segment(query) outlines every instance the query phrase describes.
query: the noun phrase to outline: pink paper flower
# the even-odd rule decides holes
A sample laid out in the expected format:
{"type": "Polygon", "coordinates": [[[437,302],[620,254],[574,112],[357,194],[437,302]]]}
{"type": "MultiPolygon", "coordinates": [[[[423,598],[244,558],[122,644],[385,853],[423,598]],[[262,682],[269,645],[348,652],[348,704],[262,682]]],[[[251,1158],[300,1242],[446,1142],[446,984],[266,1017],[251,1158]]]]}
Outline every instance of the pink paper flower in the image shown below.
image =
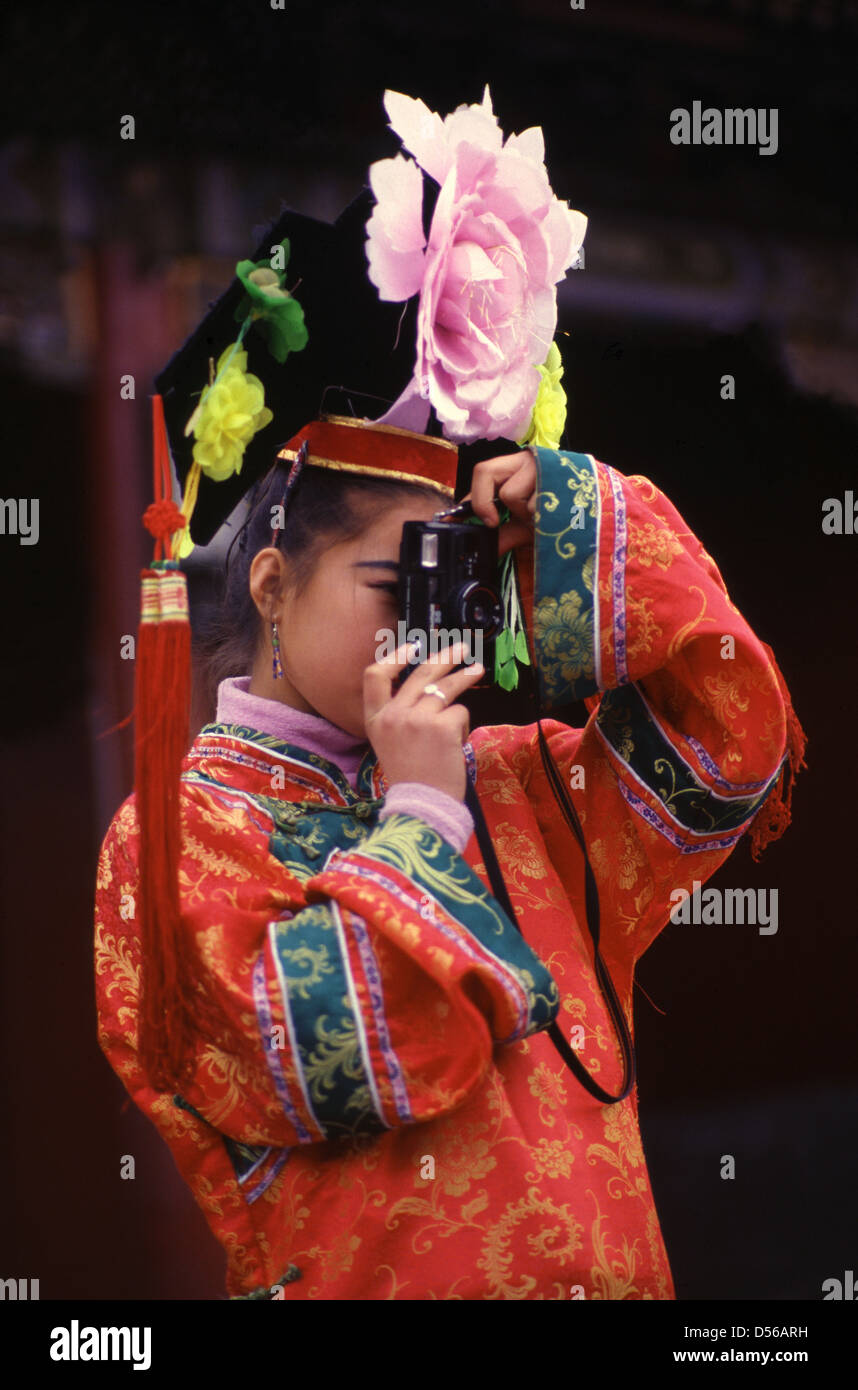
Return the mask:
{"type": "Polygon", "coordinates": [[[383,300],[399,301],[420,292],[415,378],[383,421],[424,428],[431,402],[447,436],[460,443],[503,436],[515,440],[526,434],[540,381],[538,365],[545,362],[556,328],[556,285],[576,259],[586,231],[587,218],[554,196],[545,170],[543,133],[537,126],[503,140],[486,86],[481,105],[461,106],[443,119],[420,101],[389,90],[383,99],[392,127],[415,160],[400,155],[373,163],[368,174],[377,201],[367,225],[369,276],[383,300]],[[422,169],[441,185],[427,242],[422,228],[422,169]]]}

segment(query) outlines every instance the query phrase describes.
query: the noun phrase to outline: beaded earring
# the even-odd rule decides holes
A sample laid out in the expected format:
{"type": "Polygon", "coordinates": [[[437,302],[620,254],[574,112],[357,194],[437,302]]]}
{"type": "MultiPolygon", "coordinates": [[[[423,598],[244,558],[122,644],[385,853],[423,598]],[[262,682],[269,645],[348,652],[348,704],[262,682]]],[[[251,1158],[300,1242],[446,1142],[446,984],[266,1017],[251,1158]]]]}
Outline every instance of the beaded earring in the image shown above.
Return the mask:
{"type": "MultiPolygon", "coordinates": [[[[309,444],[306,439],[300,447],[290,468],[281,502],[281,511],[284,516],[291,496],[308,456],[309,444]]],[[[284,674],[280,656],[280,645],[276,619],[272,620],[272,632],[271,637],[273,653],[272,664],[272,679],[284,678],[284,674]]],[[[272,525],[271,545],[280,547],[280,526],[272,525]]]]}
{"type": "Polygon", "coordinates": [[[273,679],[283,678],[283,670],[280,657],[280,645],[277,624],[276,620],[272,620],[272,634],[271,638],[273,651],[272,670],[272,675],[273,679]]]}

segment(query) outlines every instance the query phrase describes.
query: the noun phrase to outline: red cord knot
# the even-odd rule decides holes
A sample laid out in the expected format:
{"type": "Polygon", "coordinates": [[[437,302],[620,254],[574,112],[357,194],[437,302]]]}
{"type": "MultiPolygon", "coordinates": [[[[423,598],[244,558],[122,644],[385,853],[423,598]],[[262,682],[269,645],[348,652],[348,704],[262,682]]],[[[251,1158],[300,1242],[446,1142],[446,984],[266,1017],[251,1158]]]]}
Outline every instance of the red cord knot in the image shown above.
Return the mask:
{"type": "Polygon", "coordinates": [[[156,540],[165,541],[177,531],[183,530],[186,524],[186,519],[177,504],[171,499],[161,499],[148,506],[143,516],[143,524],[150,533],[156,540]]]}

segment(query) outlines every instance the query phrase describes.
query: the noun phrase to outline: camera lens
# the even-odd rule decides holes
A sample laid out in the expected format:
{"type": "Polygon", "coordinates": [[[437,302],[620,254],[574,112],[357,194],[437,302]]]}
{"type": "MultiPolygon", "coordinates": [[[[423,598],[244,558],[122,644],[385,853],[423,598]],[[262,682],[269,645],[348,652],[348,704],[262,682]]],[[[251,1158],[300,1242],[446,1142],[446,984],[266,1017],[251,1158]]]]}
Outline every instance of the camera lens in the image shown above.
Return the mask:
{"type": "Polygon", "coordinates": [[[486,637],[491,637],[500,631],[503,625],[503,611],[499,596],[496,591],[475,582],[460,590],[455,599],[455,604],[457,611],[457,622],[463,627],[482,631],[486,637]]]}

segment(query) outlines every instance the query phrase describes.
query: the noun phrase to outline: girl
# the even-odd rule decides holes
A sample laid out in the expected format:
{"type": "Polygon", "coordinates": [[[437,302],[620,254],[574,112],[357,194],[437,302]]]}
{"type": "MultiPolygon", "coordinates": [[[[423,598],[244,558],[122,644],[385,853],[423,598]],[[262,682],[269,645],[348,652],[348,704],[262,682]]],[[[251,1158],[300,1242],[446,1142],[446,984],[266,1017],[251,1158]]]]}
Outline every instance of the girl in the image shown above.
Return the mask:
{"type": "MultiPolygon", "coordinates": [[[[438,512],[438,441],[373,423],[315,420],[292,439],[256,495],[229,570],[221,631],[212,656],[218,708],[185,757],[181,783],[181,932],[196,961],[186,1054],[177,1070],[147,1044],[140,1026],[141,943],[135,925],[139,840],[134,796],[120,807],[103,843],[97,887],[96,952],[100,1045],[135,1101],[160,1129],[227,1257],[230,1296],[293,1299],[671,1299],[675,1295],[642,1150],[634,1089],[618,1103],[601,1103],[573,1078],[545,1031],[554,1017],[591,1076],[613,1096],[622,1089],[623,1060],[596,976],[586,924],[584,859],[560,817],[540,758],[536,725],[469,729],[461,696],[481,678],[477,665],[455,671],[460,649],[433,657],[396,686],[407,653],[376,660],[379,631],[397,628],[396,571],[402,522],[438,512]],[[492,895],[464,798],[469,777],[492,836],[521,935],[492,895]],[[280,532],[271,535],[271,507],[283,493],[289,464],[304,441],[310,449],[280,532]],[[354,441],[373,459],[392,447],[391,477],[363,476],[354,441]]],[[[756,817],[755,848],[784,827],[777,795],[787,749],[797,762],[803,742],[775,661],[730,602],[717,567],[668,500],[645,477],[626,477],[589,455],[536,446],[478,464],[470,493],[476,516],[497,526],[496,495],[512,514],[499,531],[500,554],[514,548],[540,696],[545,707],[585,698],[590,716],[584,729],[543,720],[549,747],[576,804],[601,901],[602,954],[631,1028],[634,964],[667,921],[674,903],[715,871],[756,817]]]]}

